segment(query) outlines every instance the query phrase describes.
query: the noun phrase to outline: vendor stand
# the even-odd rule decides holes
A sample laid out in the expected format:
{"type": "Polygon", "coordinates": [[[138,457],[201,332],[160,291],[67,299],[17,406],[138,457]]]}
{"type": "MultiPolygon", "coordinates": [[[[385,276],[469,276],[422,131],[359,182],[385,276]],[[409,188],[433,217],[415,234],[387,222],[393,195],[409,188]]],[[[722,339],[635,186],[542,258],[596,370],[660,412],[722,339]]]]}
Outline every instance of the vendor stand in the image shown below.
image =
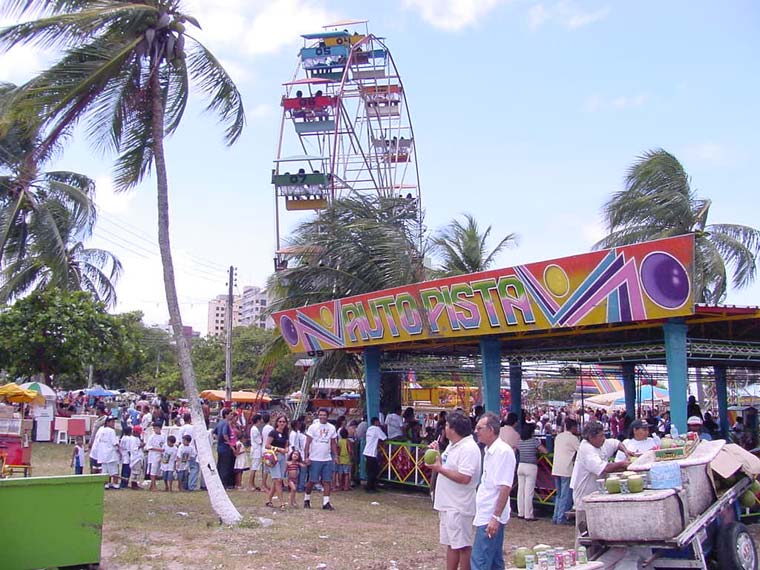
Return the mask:
{"type": "Polygon", "coordinates": [[[44,403],[44,398],[37,392],[24,389],[13,383],[0,387],[0,402],[5,402],[0,404],[0,478],[4,478],[20,472],[26,477],[31,475],[32,420],[24,418],[25,406],[31,403],[44,403]],[[18,410],[13,406],[7,404],[19,404],[18,410]]]}
{"type": "Polygon", "coordinates": [[[42,396],[43,400],[37,400],[33,402],[31,411],[34,421],[33,440],[40,442],[53,440],[53,432],[57,393],[49,386],[45,384],[37,382],[30,382],[19,385],[20,388],[36,392],[42,396]]]}

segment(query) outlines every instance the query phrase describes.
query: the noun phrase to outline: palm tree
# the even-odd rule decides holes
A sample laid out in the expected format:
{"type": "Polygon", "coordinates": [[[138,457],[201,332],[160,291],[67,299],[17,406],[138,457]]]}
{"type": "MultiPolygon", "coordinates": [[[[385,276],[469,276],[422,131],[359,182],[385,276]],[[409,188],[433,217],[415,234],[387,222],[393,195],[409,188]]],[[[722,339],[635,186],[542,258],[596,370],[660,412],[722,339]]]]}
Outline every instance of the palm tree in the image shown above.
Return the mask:
{"type": "Polygon", "coordinates": [[[49,258],[56,257],[59,264],[65,264],[67,251],[67,239],[58,228],[59,220],[66,219],[66,234],[82,232],[86,237],[90,234],[96,219],[96,211],[92,199],[95,189],[95,183],[87,176],[67,171],[40,171],[51,154],[37,154],[36,160],[29,159],[39,146],[40,138],[35,126],[36,120],[26,125],[9,119],[8,106],[17,92],[15,84],[0,84],[0,115],[3,119],[0,129],[0,265],[5,261],[17,262],[25,256],[30,243],[37,242],[46,249],[49,258]]]}
{"type": "Polygon", "coordinates": [[[25,255],[16,257],[4,267],[0,281],[0,303],[4,303],[24,295],[32,290],[59,289],[68,291],[81,290],[90,292],[97,300],[102,302],[107,306],[116,306],[116,295],[114,284],[122,270],[121,263],[113,254],[105,250],[85,247],[81,239],[83,232],[77,232],[76,220],[62,203],[57,209],[49,201],[46,205],[46,209],[56,211],[56,224],[51,228],[37,228],[36,212],[32,213],[30,227],[35,238],[31,243],[28,251],[25,255]],[[65,255],[62,259],[57,250],[49,247],[50,242],[61,239],[65,245],[65,255]],[[46,231],[52,231],[53,237],[46,236],[46,231]]]}
{"type": "Polygon", "coordinates": [[[494,258],[503,248],[518,245],[518,235],[511,233],[506,236],[487,254],[487,242],[491,232],[491,225],[482,234],[477,222],[471,214],[464,214],[464,223],[454,220],[433,238],[433,248],[442,255],[443,260],[440,273],[446,276],[450,276],[477,272],[487,270],[494,261],[494,258]]]}
{"type": "MultiPolygon", "coordinates": [[[[268,290],[272,296],[269,313],[281,310],[423,281],[427,277],[423,263],[424,249],[420,251],[418,222],[393,199],[364,196],[353,196],[333,202],[317,216],[300,224],[289,239],[289,268],[275,273],[269,279],[268,290]]],[[[359,356],[336,350],[318,358],[305,375],[302,391],[307,391],[313,380],[322,377],[354,377],[362,371],[359,356]]],[[[267,348],[261,362],[262,368],[278,360],[289,350],[279,335],[267,348]]]]}
{"type": "Polygon", "coordinates": [[[40,16],[37,20],[11,25],[0,32],[0,48],[6,50],[23,43],[64,49],[59,61],[20,88],[12,104],[13,117],[42,117],[40,126],[45,133],[35,154],[45,154],[81,121],[87,122],[89,136],[96,146],[117,152],[115,183],[119,190],[133,189],[153,168],[156,176],[158,204],[158,243],[162,261],[166,298],[176,343],[184,388],[191,403],[200,461],[212,506],[225,524],[237,523],[242,517],[228,497],[215,470],[210,445],[206,436],[188,344],[182,333],[182,320],[177,296],[169,233],[168,182],[163,140],[178,129],[188,101],[190,81],[208,97],[207,109],[220,117],[226,143],[231,145],[240,136],[245,121],[242,100],[236,86],[213,54],[186,31],[186,23],[200,28],[196,19],[182,12],[179,0],[64,0],[6,0],[3,12],[19,19],[28,13],[40,16]]]}
{"type": "Polygon", "coordinates": [[[760,230],[739,224],[707,224],[711,200],[698,197],[692,188],[690,178],[676,158],[663,149],[645,152],[630,168],[625,179],[625,189],[614,194],[604,207],[604,215],[609,235],[594,245],[595,249],[622,245],[692,233],[696,241],[694,286],[695,302],[714,304],[724,301],[727,291],[727,265],[731,268],[732,286],[742,288],[752,283],[756,276],[756,260],[760,247],[760,230]]]}

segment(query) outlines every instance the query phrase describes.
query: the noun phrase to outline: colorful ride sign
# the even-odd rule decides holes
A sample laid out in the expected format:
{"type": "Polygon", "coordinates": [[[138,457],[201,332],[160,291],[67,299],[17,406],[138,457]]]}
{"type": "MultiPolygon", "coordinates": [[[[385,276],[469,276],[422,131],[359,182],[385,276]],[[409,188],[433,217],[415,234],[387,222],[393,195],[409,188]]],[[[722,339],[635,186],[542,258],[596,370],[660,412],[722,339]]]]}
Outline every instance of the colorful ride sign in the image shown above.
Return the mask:
{"type": "Polygon", "coordinates": [[[508,335],[512,333],[661,319],[694,314],[693,292],[694,236],[687,235],[594,252],[553,260],[429,281],[321,303],[275,313],[274,319],[283,337],[293,352],[309,352],[489,335],[508,335]]]}

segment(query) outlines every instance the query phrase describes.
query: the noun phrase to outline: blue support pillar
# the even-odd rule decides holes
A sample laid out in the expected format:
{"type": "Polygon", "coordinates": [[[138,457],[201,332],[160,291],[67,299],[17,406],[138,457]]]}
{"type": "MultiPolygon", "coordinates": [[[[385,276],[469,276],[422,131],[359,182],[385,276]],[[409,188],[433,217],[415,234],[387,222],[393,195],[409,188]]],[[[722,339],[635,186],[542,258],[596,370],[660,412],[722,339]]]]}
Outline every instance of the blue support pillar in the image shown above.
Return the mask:
{"type": "Polygon", "coordinates": [[[364,370],[365,396],[367,419],[369,423],[373,417],[379,416],[380,388],[380,349],[377,347],[368,347],[363,350],[364,370]]]}
{"type": "Polygon", "coordinates": [[[636,398],[635,373],[635,364],[631,363],[624,363],[622,366],[622,372],[625,401],[626,415],[630,418],[636,418],[636,413],[635,402],[636,398]]]}
{"type": "Polygon", "coordinates": [[[482,361],[483,397],[483,403],[486,411],[494,412],[501,418],[500,388],[501,386],[501,341],[495,338],[485,338],[480,340],[480,350],[482,361]]]}
{"type": "Polygon", "coordinates": [[[523,420],[521,412],[522,408],[521,398],[522,382],[522,369],[521,362],[510,362],[509,369],[511,400],[510,412],[516,413],[520,422],[523,420]]]}
{"type": "Polygon", "coordinates": [[[719,422],[721,437],[727,440],[729,427],[728,410],[727,383],[726,365],[715,365],[714,370],[719,417],[719,422]]]}
{"type": "Polygon", "coordinates": [[[679,320],[670,320],[663,325],[669,390],[671,421],[681,434],[686,432],[688,375],[687,354],[687,325],[679,320]]]}

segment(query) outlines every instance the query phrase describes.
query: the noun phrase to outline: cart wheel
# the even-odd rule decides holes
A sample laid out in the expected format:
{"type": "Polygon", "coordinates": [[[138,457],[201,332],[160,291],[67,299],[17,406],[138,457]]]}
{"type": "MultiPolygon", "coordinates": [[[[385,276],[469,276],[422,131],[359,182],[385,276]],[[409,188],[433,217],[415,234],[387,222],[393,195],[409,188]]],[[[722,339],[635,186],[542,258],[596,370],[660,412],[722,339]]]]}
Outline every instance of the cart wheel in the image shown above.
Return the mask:
{"type": "Polygon", "coordinates": [[[737,522],[733,522],[728,525],[719,532],[718,541],[716,548],[718,562],[722,570],[758,570],[758,558],[755,543],[747,528],[744,524],[737,522]]]}

